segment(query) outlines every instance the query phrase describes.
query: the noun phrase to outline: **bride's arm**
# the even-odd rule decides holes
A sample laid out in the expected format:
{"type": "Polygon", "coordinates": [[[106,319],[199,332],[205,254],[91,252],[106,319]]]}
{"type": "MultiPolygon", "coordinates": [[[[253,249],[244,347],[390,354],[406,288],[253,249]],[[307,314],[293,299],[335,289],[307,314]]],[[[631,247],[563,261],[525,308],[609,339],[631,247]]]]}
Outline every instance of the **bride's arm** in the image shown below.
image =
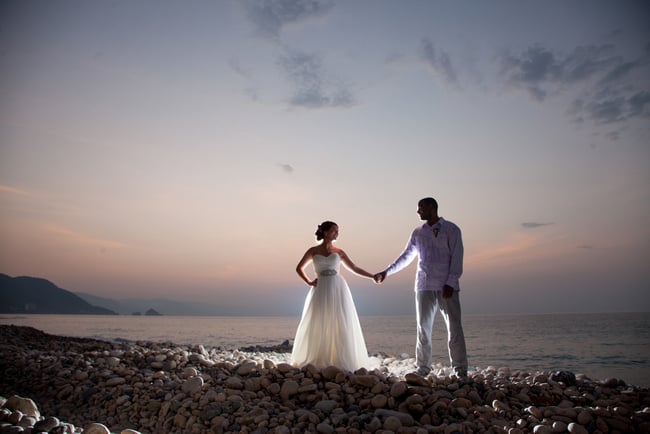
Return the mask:
{"type": "Polygon", "coordinates": [[[300,261],[296,267],[296,271],[299,276],[310,286],[316,286],[318,279],[310,280],[306,274],[304,270],[308,264],[313,258],[313,253],[312,249],[308,249],[305,253],[300,261]]]}
{"type": "Polygon", "coordinates": [[[374,278],[374,275],[359,267],[354,264],[345,252],[341,250],[339,254],[344,265],[351,271],[358,275],[372,279],[374,278]]]}

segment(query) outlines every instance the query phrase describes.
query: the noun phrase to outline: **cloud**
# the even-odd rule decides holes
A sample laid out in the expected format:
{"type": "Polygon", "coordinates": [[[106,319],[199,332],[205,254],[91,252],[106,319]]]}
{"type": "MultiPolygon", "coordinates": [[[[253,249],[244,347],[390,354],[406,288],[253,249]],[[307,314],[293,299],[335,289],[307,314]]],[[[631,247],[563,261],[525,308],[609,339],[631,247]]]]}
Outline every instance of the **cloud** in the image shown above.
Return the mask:
{"type": "Polygon", "coordinates": [[[111,248],[121,248],[128,247],[124,243],[105,239],[101,239],[91,236],[54,224],[44,224],[42,227],[45,232],[52,234],[68,241],[74,243],[98,246],[102,249],[111,248]]]}
{"type": "Polygon", "coordinates": [[[620,61],[620,58],[614,55],[614,49],[613,45],[593,46],[583,46],[575,48],[570,54],[564,55],[538,45],[528,48],[518,55],[506,53],[501,56],[501,70],[510,86],[528,91],[533,98],[540,101],[544,99],[550,92],[554,92],[565,86],[587,81],[598,75],[609,74],[620,75],[612,72],[620,61]]]}
{"type": "Polygon", "coordinates": [[[355,101],[351,91],[339,80],[328,78],[320,59],[317,55],[290,49],[286,49],[284,54],[279,58],[279,64],[288,78],[295,88],[294,93],[290,100],[290,104],[294,106],[310,108],[341,107],[348,107],[353,105],[355,101]]]}
{"type": "Polygon", "coordinates": [[[228,63],[230,67],[235,73],[244,78],[248,79],[252,78],[252,76],[251,71],[247,69],[242,66],[237,58],[233,57],[229,59],[228,63]]]}
{"type": "Polygon", "coordinates": [[[529,222],[525,222],[521,224],[524,228],[532,229],[544,226],[552,225],[555,224],[551,222],[549,223],[529,222]]]}
{"type": "Polygon", "coordinates": [[[566,112],[579,124],[588,119],[596,124],[609,124],[622,122],[636,118],[650,118],[650,70],[650,48],[646,46],[644,52],[637,58],[629,60],[617,54],[615,45],[606,44],[598,46],[578,46],[566,55],[537,45],[531,47],[516,55],[506,53],[500,56],[501,70],[508,86],[514,89],[526,91],[536,101],[544,101],[548,96],[568,92],[574,92],[574,100],[566,112]]]}
{"type": "Polygon", "coordinates": [[[6,193],[19,196],[30,196],[32,195],[28,192],[20,189],[5,185],[0,185],[0,193],[6,193]]]}
{"type": "Polygon", "coordinates": [[[284,172],[289,174],[293,173],[294,169],[290,164],[279,164],[279,165],[284,172]]]}
{"type": "Polygon", "coordinates": [[[503,55],[501,61],[502,71],[507,78],[507,83],[516,88],[524,89],[536,100],[541,101],[545,99],[547,91],[543,86],[550,82],[555,82],[561,74],[561,68],[555,55],[551,51],[539,46],[534,46],[529,48],[519,55],[515,56],[507,54],[503,55]]]}
{"type": "Polygon", "coordinates": [[[425,38],[421,42],[420,50],[422,56],[427,63],[433,70],[435,74],[442,77],[445,82],[456,85],[458,84],[458,75],[452,63],[448,53],[437,49],[431,41],[425,38]]]}
{"type": "Polygon", "coordinates": [[[620,137],[620,131],[612,131],[604,135],[611,141],[618,141],[620,137]]]}
{"type": "Polygon", "coordinates": [[[639,91],[630,95],[621,95],[622,91],[612,90],[607,90],[600,92],[602,96],[594,96],[590,98],[580,98],[575,100],[569,110],[570,114],[574,115],[577,122],[583,122],[585,118],[592,120],[597,124],[610,124],[625,121],[633,118],[642,117],[646,118],[650,117],[650,91],[639,91]]]}
{"type": "Polygon", "coordinates": [[[277,38],[283,27],[288,24],[295,23],[307,19],[324,15],[334,6],[333,1],[329,0],[250,0],[246,2],[246,8],[250,19],[256,26],[259,32],[264,36],[273,38],[277,38]]]}

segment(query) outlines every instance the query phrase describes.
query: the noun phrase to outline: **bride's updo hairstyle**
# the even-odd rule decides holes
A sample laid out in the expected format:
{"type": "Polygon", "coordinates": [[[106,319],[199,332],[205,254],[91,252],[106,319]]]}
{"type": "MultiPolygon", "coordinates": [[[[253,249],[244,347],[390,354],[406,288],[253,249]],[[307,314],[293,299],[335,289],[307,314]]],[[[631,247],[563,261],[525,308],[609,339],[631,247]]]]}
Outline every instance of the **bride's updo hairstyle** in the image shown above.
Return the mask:
{"type": "Polygon", "coordinates": [[[326,232],[334,226],[337,224],[331,221],[324,221],[324,222],[319,225],[318,224],[317,230],[315,233],[316,239],[319,241],[323,239],[324,237],[325,232],[326,232]]]}

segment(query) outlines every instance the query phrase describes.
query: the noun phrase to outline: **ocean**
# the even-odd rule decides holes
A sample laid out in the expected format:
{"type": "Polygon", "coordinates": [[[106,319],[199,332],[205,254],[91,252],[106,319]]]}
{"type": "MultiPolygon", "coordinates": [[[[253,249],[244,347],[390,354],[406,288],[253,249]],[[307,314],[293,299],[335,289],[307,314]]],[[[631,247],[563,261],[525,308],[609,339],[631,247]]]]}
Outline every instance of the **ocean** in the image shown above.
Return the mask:
{"type": "MultiPolygon", "coordinates": [[[[489,366],[508,367],[513,371],[527,372],[565,370],[584,374],[593,379],[618,378],[637,386],[650,387],[650,313],[609,313],[605,314],[465,315],[463,319],[470,369],[483,369],[489,366]]],[[[206,317],[184,316],[123,316],[61,315],[5,315],[0,315],[0,323],[34,327],[50,334],[111,340],[172,342],[178,344],[201,344],[207,347],[239,348],[258,345],[263,346],[278,345],[288,339],[292,343],[299,317],[206,317]]],[[[415,345],[415,318],[411,316],[362,316],[360,319],[369,353],[397,356],[404,354],[413,357],[415,345]]],[[[448,364],[445,324],[439,316],[434,325],[434,362],[448,364]]]]}

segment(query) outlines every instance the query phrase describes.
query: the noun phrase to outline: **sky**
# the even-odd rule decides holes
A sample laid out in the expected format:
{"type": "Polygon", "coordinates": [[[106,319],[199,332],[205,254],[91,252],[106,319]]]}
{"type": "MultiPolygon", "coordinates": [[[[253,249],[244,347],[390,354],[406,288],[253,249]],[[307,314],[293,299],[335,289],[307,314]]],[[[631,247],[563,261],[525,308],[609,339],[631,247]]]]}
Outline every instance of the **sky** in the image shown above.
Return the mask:
{"type": "MultiPolygon", "coordinates": [[[[314,240],[317,224],[333,219],[340,227],[338,244],[357,265],[373,273],[382,270],[401,253],[412,230],[421,223],[416,212],[418,200],[429,195],[439,200],[439,215],[461,227],[465,252],[461,291],[463,312],[473,314],[650,311],[650,5],[644,1],[343,1],[325,0],[207,1],[7,1],[0,2],[0,273],[46,278],[62,288],[109,298],[163,298],[226,306],[235,314],[299,316],[307,289],[294,268],[314,240]]],[[[414,264],[379,285],[344,270],[360,315],[412,315],[414,264]]]]}

